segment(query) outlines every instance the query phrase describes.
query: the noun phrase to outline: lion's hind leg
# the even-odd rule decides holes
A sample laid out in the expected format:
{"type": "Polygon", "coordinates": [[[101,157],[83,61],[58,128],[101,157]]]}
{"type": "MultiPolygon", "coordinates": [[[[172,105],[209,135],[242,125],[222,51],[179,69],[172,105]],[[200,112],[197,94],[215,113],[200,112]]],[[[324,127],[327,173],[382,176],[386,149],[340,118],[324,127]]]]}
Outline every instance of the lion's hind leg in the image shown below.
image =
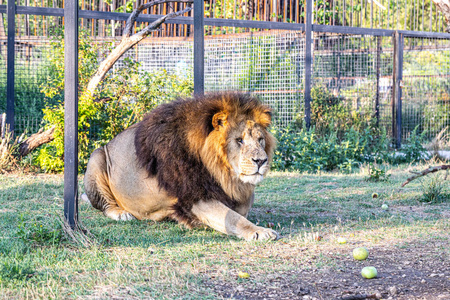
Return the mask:
{"type": "Polygon", "coordinates": [[[119,206],[110,188],[107,173],[107,160],[106,162],[107,155],[103,146],[94,151],[90,157],[84,179],[85,192],[82,196],[82,200],[88,200],[94,208],[101,210],[105,216],[115,220],[121,220],[123,221],[136,219],[131,213],[119,206]]]}

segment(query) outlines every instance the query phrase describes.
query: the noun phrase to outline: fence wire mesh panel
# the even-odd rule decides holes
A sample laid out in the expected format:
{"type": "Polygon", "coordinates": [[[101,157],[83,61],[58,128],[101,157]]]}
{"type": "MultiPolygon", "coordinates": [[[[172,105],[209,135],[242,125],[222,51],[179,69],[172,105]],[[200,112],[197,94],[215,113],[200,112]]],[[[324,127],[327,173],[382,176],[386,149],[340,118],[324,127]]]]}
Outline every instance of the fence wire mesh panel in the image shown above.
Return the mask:
{"type": "Polygon", "coordinates": [[[314,38],[314,52],[312,93],[313,103],[313,124],[321,116],[317,109],[325,109],[316,105],[335,105],[339,102],[350,108],[346,118],[350,121],[353,113],[366,114],[367,118],[385,128],[387,132],[391,134],[392,114],[391,108],[392,90],[393,50],[391,37],[380,37],[355,35],[321,34],[314,38]],[[329,95],[326,103],[316,103],[324,92],[329,95]],[[377,105],[379,113],[376,113],[377,105]]]}
{"type": "Polygon", "coordinates": [[[444,32],[446,28],[445,17],[431,0],[413,0],[409,1],[403,0],[379,0],[375,1],[359,0],[345,0],[323,1],[319,0],[314,2],[314,23],[324,25],[333,25],[372,28],[399,30],[425,31],[444,32]]]}
{"type": "MultiPolygon", "coordinates": [[[[46,83],[50,70],[49,68],[50,42],[49,38],[23,37],[18,36],[15,42],[15,131],[19,134],[26,132],[29,134],[37,131],[43,115],[42,109],[49,105],[52,105],[57,100],[48,100],[42,90],[42,86],[46,83]]],[[[0,92],[2,93],[0,97],[0,112],[6,112],[6,59],[7,55],[6,50],[6,39],[0,38],[0,92]]]]}
{"type": "Polygon", "coordinates": [[[422,133],[429,139],[434,138],[440,131],[448,129],[450,122],[450,40],[446,39],[433,39],[405,38],[404,58],[403,67],[403,104],[402,108],[403,136],[407,136],[417,127],[418,133],[422,133]]]}
{"type": "MultiPolygon", "coordinates": [[[[250,92],[259,96],[261,100],[272,107],[274,124],[278,126],[287,126],[301,114],[303,118],[303,88],[304,66],[304,40],[303,33],[298,31],[254,30],[252,32],[216,35],[205,38],[205,91],[234,90],[250,92]]],[[[215,28],[207,28],[207,31],[218,32],[215,28]]],[[[226,32],[232,30],[222,29],[226,32]]]]}
{"type": "MultiPolygon", "coordinates": [[[[276,30],[236,27],[231,26],[205,26],[205,91],[236,90],[254,93],[274,109],[274,125],[284,127],[294,122],[301,126],[304,118],[305,38],[301,30],[276,30]]],[[[315,26],[324,32],[313,32],[312,104],[314,109],[315,93],[321,88],[351,109],[345,118],[352,118],[352,114],[366,115],[392,135],[394,64],[394,40],[392,36],[373,36],[380,33],[365,29],[358,31],[358,35],[346,29],[346,34],[324,33],[333,26],[315,26]]],[[[415,127],[430,139],[449,125],[449,39],[409,37],[406,33],[404,43],[402,114],[402,135],[405,139],[415,127]]],[[[54,75],[55,53],[64,53],[52,41],[53,37],[62,33],[63,17],[17,14],[16,19],[15,68],[16,128],[18,133],[25,131],[32,133],[37,131],[43,114],[41,108],[50,107],[63,99],[63,94],[46,94],[44,88],[54,75]]],[[[314,1],[313,23],[320,25],[340,25],[371,28],[442,32],[446,28],[443,16],[431,1],[376,0],[337,0],[332,1],[314,1]]],[[[193,26],[182,24],[163,24],[161,28],[127,52],[115,65],[112,72],[118,72],[127,65],[126,59],[139,63],[139,71],[150,73],[164,72],[183,78],[193,78],[193,26]]],[[[289,22],[304,23],[305,0],[271,1],[250,1],[236,5],[229,1],[207,0],[205,4],[205,18],[289,22]]],[[[125,21],[80,18],[80,40],[88,37],[104,47],[98,53],[98,61],[102,60],[114,44],[120,40],[125,21]]],[[[4,13],[0,25],[0,113],[6,110],[6,37],[4,13]]],[[[101,0],[96,2],[83,1],[82,10],[124,12],[132,10],[123,0],[105,3],[101,0]]],[[[64,1],[36,1],[20,0],[16,3],[23,6],[64,8],[64,1]]],[[[157,14],[167,13],[185,7],[165,5],[151,9],[144,13],[157,14]]],[[[135,31],[149,23],[137,22],[135,31]]],[[[143,0],[138,0],[134,5],[142,4],[143,0]]],[[[0,0],[0,6],[7,3],[0,0]]]]}

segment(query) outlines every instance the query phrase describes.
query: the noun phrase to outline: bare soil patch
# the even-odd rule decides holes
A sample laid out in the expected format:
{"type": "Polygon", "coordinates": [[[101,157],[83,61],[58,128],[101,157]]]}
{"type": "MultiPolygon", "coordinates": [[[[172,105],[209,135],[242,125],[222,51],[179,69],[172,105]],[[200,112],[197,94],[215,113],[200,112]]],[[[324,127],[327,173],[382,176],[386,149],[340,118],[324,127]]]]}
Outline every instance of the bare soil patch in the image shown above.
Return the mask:
{"type": "MultiPolygon", "coordinates": [[[[225,299],[318,299],[322,300],[335,299],[349,300],[362,299],[400,299],[443,300],[450,299],[450,267],[448,253],[442,249],[449,246],[437,241],[431,241],[426,243],[415,241],[398,246],[376,247],[371,249],[369,258],[363,262],[355,261],[347,251],[343,251],[338,248],[327,255],[336,263],[336,267],[328,268],[310,268],[307,264],[298,266],[298,269],[268,275],[266,279],[262,278],[261,282],[253,283],[242,281],[230,282],[216,280],[207,282],[210,288],[225,299]],[[359,274],[364,266],[376,266],[378,273],[377,279],[365,279],[359,274]]],[[[313,255],[312,260],[316,259],[313,255]]]]}

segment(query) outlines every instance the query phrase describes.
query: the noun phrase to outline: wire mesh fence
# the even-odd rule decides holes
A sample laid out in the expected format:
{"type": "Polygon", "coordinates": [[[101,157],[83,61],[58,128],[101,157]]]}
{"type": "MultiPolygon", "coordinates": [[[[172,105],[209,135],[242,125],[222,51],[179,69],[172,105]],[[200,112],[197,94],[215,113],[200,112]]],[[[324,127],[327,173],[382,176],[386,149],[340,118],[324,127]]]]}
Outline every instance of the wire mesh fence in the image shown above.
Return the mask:
{"type": "Polygon", "coordinates": [[[315,39],[314,48],[313,87],[323,85],[335,95],[345,101],[352,111],[369,112],[376,118],[379,125],[384,127],[388,133],[392,135],[392,112],[391,108],[392,92],[393,51],[392,38],[362,35],[322,34],[315,39]]]}
{"type": "Polygon", "coordinates": [[[405,41],[404,58],[403,79],[403,135],[407,136],[411,131],[417,127],[418,132],[422,132],[429,138],[436,136],[442,129],[450,126],[450,44],[449,40],[441,39],[429,39],[407,38],[405,41]]]}
{"type": "Polygon", "coordinates": [[[275,124],[279,126],[286,126],[298,117],[303,111],[304,50],[305,46],[304,38],[301,32],[295,31],[257,30],[247,33],[220,35],[215,35],[205,40],[205,91],[230,90],[246,91],[257,95],[273,109],[275,124]]]}
{"type": "MultiPolygon", "coordinates": [[[[304,32],[300,30],[276,30],[230,27],[205,26],[205,91],[236,90],[254,93],[273,108],[275,125],[287,126],[304,118],[305,60],[306,46],[304,32]]],[[[393,37],[354,34],[314,33],[312,45],[313,60],[312,87],[323,86],[357,112],[368,111],[388,133],[392,135],[394,54],[393,37]]],[[[404,42],[402,128],[403,138],[408,137],[413,128],[431,138],[450,123],[449,107],[450,39],[406,37],[404,42]]],[[[59,34],[55,29],[62,24],[62,17],[25,15],[19,15],[17,21],[17,35],[15,47],[15,61],[16,119],[18,131],[36,132],[42,118],[42,108],[51,104],[42,91],[52,69],[48,66],[51,47],[51,34],[59,34]]],[[[334,8],[316,1],[314,20],[315,24],[399,28],[440,31],[443,27],[437,9],[425,4],[422,9],[418,0],[414,9],[401,10],[394,0],[377,1],[380,5],[370,1],[333,1],[334,8]],[[320,15],[321,10],[332,14],[320,15]],[[361,8],[354,7],[361,4],[361,8]]],[[[158,34],[143,41],[128,51],[125,56],[139,62],[141,71],[150,72],[165,70],[178,76],[193,76],[193,40],[189,33],[186,37],[179,37],[172,31],[182,28],[192,33],[192,26],[181,24],[164,24],[158,34]]],[[[95,36],[96,43],[108,44],[119,40],[123,27],[123,22],[92,23],[90,19],[81,19],[86,34],[95,36]],[[115,34],[106,33],[109,27],[115,34]]],[[[6,36],[0,34],[0,113],[6,110],[6,36]]],[[[301,18],[303,10],[302,2],[292,0],[278,6],[285,20],[291,17],[301,18]]],[[[239,13],[235,14],[231,5],[223,11],[215,10],[210,6],[204,7],[209,17],[232,18],[244,17],[239,13]]],[[[252,13],[262,17],[265,13],[255,6],[252,13]]],[[[123,67],[123,60],[119,60],[114,68],[123,67]]]]}
{"type": "MultiPolygon", "coordinates": [[[[444,15],[436,4],[430,0],[378,0],[374,1],[362,0],[315,0],[313,8],[313,24],[326,25],[401,30],[445,32],[447,28],[444,15]]],[[[279,22],[305,23],[305,12],[306,0],[205,0],[205,18],[269,21],[279,22]]],[[[23,14],[25,15],[17,15],[17,33],[24,36],[42,36],[51,35],[56,28],[60,28],[63,24],[63,20],[59,17],[23,14]]],[[[79,27],[89,32],[92,36],[109,37],[121,36],[124,21],[103,19],[81,18],[79,27]]],[[[129,1],[125,0],[85,0],[80,2],[80,9],[87,11],[120,12],[129,12],[148,1],[144,0],[129,1]]],[[[169,24],[162,29],[152,34],[153,37],[159,36],[166,37],[187,37],[192,35],[192,29],[191,25],[169,24]]],[[[64,0],[48,0],[42,1],[18,0],[17,5],[22,6],[64,9],[64,0]]],[[[143,14],[164,14],[185,8],[185,3],[166,3],[162,5],[152,7],[149,11],[144,11],[143,14]]],[[[0,36],[4,29],[2,22],[0,22],[0,36]]],[[[137,28],[148,23],[137,22],[137,28]]],[[[7,0],[0,0],[0,5],[6,5],[7,0]]],[[[192,16],[191,11],[184,16],[192,16]]]]}

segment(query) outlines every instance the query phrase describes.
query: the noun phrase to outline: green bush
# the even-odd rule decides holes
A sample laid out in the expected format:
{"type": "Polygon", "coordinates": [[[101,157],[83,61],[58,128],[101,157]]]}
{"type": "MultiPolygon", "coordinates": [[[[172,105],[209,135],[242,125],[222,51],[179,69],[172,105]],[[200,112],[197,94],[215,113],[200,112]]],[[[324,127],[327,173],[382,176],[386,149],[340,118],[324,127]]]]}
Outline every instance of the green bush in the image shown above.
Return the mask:
{"type": "MultiPolygon", "coordinates": [[[[334,132],[338,138],[342,139],[347,131],[351,129],[360,132],[369,129],[373,135],[376,131],[375,126],[376,119],[372,117],[372,112],[367,109],[368,108],[355,109],[347,102],[345,98],[333,95],[324,85],[317,85],[311,89],[311,127],[315,127],[315,133],[321,136],[327,135],[334,132]]],[[[296,121],[296,126],[300,128],[304,127],[303,114],[299,114],[296,121]]]]}
{"type": "Polygon", "coordinates": [[[273,168],[278,170],[305,171],[309,172],[339,170],[343,172],[350,172],[362,162],[366,160],[372,159],[379,154],[380,150],[377,146],[379,142],[387,139],[385,134],[380,137],[374,137],[368,129],[361,134],[352,128],[344,134],[342,139],[338,138],[336,132],[319,135],[313,127],[311,130],[290,128],[275,129],[271,130],[278,141],[278,145],[274,155],[273,168]]]}
{"type": "MultiPolygon", "coordinates": [[[[153,73],[139,71],[139,63],[125,57],[122,67],[118,67],[107,75],[92,97],[80,97],[78,105],[78,140],[79,144],[78,155],[80,172],[84,171],[91,153],[94,149],[106,143],[119,133],[142,118],[144,114],[160,103],[179,96],[191,95],[193,90],[193,83],[190,77],[180,77],[168,73],[164,70],[153,73]]],[[[40,148],[38,155],[34,158],[34,162],[46,172],[61,172],[64,167],[64,107],[63,98],[64,82],[64,67],[62,60],[64,49],[64,40],[60,37],[53,41],[49,59],[51,63],[51,74],[42,89],[46,96],[52,99],[58,99],[58,104],[44,109],[44,120],[46,129],[55,126],[54,140],[40,148]]],[[[104,45],[95,43],[83,32],[80,37],[79,60],[79,90],[80,96],[96,70],[99,54],[107,52],[104,45]]]]}

